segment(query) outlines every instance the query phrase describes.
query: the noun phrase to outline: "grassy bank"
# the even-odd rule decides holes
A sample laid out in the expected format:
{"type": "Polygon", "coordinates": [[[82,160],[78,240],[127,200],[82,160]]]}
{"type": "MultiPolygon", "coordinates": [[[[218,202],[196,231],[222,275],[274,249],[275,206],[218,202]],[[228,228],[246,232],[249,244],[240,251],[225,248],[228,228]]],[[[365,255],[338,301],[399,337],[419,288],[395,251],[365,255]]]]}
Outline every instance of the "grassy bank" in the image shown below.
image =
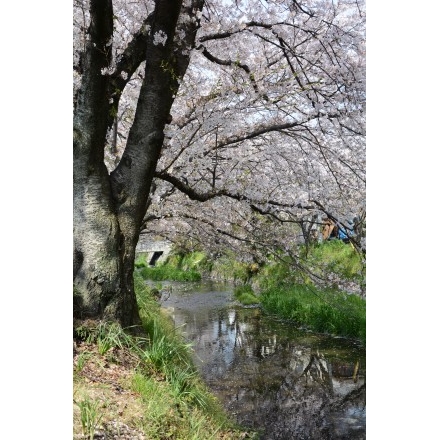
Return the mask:
{"type": "Polygon", "coordinates": [[[357,339],[365,343],[366,339],[366,304],[365,300],[355,295],[349,295],[343,292],[327,289],[323,290],[305,284],[286,287],[279,286],[263,290],[260,294],[256,294],[250,285],[237,286],[234,290],[234,296],[242,305],[260,305],[264,312],[271,315],[275,315],[279,318],[291,321],[297,325],[319,333],[325,333],[357,339]]]}
{"type": "Polygon", "coordinates": [[[124,438],[137,439],[179,439],[183,440],[256,438],[255,434],[246,433],[230,422],[218,402],[201,381],[191,359],[191,350],[167,316],[161,313],[158,303],[137,273],[135,277],[137,295],[143,327],[143,336],[130,336],[117,325],[111,323],[89,322],[77,323],[75,328],[74,367],[74,438],[91,440],[98,434],[105,434],[108,439],[124,438]]]}
{"type": "Polygon", "coordinates": [[[150,267],[147,263],[144,255],[140,255],[136,260],[135,265],[139,273],[144,279],[148,279],[156,281],[170,280],[175,281],[200,281],[202,277],[201,272],[204,268],[203,263],[207,261],[206,257],[201,253],[198,252],[187,255],[182,255],[178,254],[172,255],[168,258],[166,264],[159,264],[156,266],[150,267]]]}
{"type": "Polygon", "coordinates": [[[268,264],[262,267],[255,278],[255,283],[258,287],[260,293],[259,297],[262,308],[265,312],[290,321],[316,332],[325,333],[357,339],[365,343],[366,337],[366,301],[359,294],[365,286],[365,266],[360,255],[356,253],[353,247],[338,240],[334,240],[309,247],[307,255],[300,250],[298,262],[306,270],[302,271],[295,269],[294,261],[285,260],[282,262],[274,260],[272,264],[268,264]],[[326,287],[315,281],[320,278],[326,280],[326,287]],[[354,292],[358,294],[349,294],[354,292]]]}
{"type": "Polygon", "coordinates": [[[254,263],[247,263],[237,260],[233,254],[223,255],[211,261],[204,252],[193,252],[188,254],[176,253],[169,256],[165,262],[152,267],[148,265],[144,255],[139,255],[134,264],[143,278],[158,281],[168,280],[173,281],[198,281],[205,277],[219,281],[230,282],[241,284],[247,283],[258,270],[258,266],[254,263]]]}
{"type": "Polygon", "coordinates": [[[308,285],[295,285],[288,288],[271,288],[262,292],[260,297],[261,305],[264,311],[284,319],[292,321],[299,325],[320,333],[326,333],[358,339],[365,343],[366,333],[366,301],[355,295],[349,295],[345,293],[328,289],[320,290],[308,285]]]}

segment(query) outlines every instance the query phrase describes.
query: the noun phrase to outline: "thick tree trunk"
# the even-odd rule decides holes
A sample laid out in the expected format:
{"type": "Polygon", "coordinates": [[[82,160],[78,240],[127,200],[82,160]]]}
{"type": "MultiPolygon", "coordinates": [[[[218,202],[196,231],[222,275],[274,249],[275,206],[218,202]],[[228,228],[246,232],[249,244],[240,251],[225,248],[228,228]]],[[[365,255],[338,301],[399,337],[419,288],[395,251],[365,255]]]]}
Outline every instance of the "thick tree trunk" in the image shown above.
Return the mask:
{"type": "Polygon", "coordinates": [[[117,215],[116,205],[113,200],[109,175],[104,164],[104,155],[109,107],[109,78],[102,74],[102,69],[107,68],[111,61],[111,42],[113,30],[113,12],[111,0],[92,0],[90,4],[90,14],[91,18],[83,61],[84,72],[80,89],[77,97],[74,120],[74,147],[73,194],[74,198],[73,211],[73,247],[74,317],[118,320],[124,327],[140,323],[133,287],[132,271],[124,271],[121,255],[123,240],[117,215]]]}
{"type": "Polygon", "coordinates": [[[122,251],[124,239],[121,233],[111,196],[108,175],[101,178],[93,175],[79,182],[75,182],[74,189],[74,316],[83,319],[89,317],[103,319],[117,320],[124,326],[130,326],[139,323],[139,319],[133,285],[132,270],[127,270],[122,263],[122,251]]]}
{"type": "MultiPolygon", "coordinates": [[[[181,41],[178,50],[174,44],[174,36],[182,1],[158,0],[154,12],[151,16],[151,29],[146,46],[138,45],[145,55],[147,65],[134,120],[123,156],[115,170],[109,175],[104,164],[104,149],[109,118],[112,92],[110,78],[101,72],[110,65],[111,58],[112,14],[111,0],[91,0],[89,38],[84,56],[84,71],[75,109],[74,126],[74,274],[74,316],[80,318],[93,318],[119,321],[124,327],[138,325],[140,321],[134,289],[133,275],[135,252],[143,219],[146,213],[148,198],[153,177],[160,155],[164,137],[163,133],[178,86],[178,80],[183,77],[189,62],[189,51],[193,46],[198,25],[196,20],[184,21],[185,39],[181,41]],[[166,35],[166,40],[156,40],[158,36],[166,35]]],[[[195,0],[183,8],[183,12],[193,15],[203,7],[204,0],[195,0]]]]}

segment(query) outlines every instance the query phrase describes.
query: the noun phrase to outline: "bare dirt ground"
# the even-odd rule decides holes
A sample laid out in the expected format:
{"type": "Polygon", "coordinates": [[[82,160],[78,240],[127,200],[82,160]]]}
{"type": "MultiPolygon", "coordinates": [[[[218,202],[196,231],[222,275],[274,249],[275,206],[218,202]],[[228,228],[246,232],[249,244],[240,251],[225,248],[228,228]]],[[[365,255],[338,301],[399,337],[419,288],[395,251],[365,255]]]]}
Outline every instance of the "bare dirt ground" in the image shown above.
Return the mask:
{"type": "Polygon", "coordinates": [[[73,406],[73,438],[77,440],[91,438],[83,433],[80,408],[78,404],[88,398],[98,406],[96,408],[100,418],[95,430],[94,439],[99,440],[145,440],[146,438],[141,431],[135,428],[142,422],[143,410],[138,394],[127,390],[124,386],[129,380],[138,361],[128,351],[117,349],[110,349],[105,356],[99,355],[96,345],[74,342],[74,348],[73,365],[74,369],[73,406]]]}

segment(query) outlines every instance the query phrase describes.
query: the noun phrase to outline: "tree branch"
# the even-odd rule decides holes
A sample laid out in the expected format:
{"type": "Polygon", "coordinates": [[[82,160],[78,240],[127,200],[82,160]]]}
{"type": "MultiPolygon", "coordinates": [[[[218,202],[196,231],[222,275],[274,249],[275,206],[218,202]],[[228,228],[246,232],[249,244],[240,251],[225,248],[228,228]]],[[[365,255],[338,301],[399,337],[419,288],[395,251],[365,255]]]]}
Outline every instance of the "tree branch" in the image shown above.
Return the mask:
{"type": "Polygon", "coordinates": [[[114,119],[117,115],[120,98],[125,87],[139,66],[146,58],[146,53],[149,34],[153,19],[153,14],[150,14],[144,21],[138,31],[133,37],[122,54],[119,55],[114,72],[110,76],[110,99],[112,100],[110,110],[108,117],[108,127],[110,128],[113,124],[114,119]]]}
{"type": "MultiPolygon", "coordinates": [[[[202,51],[201,53],[210,61],[217,64],[227,66],[236,66],[244,70],[248,75],[253,87],[255,93],[260,93],[254,76],[251,72],[249,68],[246,64],[243,64],[238,61],[226,60],[221,59],[216,57],[207,50],[205,46],[199,45],[197,49],[202,51]]],[[[266,100],[268,99],[266,96],[266,100]]]]}
{"type": "Polygon", "coordinates": [[[251,132],[246,135],[240,136],[220,142],[214,147],[203,154],[205,156],[209,154],[213,151],[236,143],[255,138],[264,134],[272,132],[282,132],[285,130],[293,128],[304,125],[309,122],[316,119],[324,116],[330,119],[333,118],[337,118],[340,114],[321,114],[319,111],[301,121],[297,121],[280,124],[275,124],[264,127],[262,127],[251,132]]]}

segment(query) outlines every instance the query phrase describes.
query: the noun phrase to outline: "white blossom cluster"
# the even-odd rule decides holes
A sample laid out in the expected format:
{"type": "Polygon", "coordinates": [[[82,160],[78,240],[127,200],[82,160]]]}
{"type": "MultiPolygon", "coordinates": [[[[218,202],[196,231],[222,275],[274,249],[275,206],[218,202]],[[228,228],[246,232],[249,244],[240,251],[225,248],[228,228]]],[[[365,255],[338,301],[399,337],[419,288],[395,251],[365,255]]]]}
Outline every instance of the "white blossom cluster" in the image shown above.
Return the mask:
{"type": "Polygon", "coordinates": [[[168,38],[165,32],[161,30],[160,30],[156,32],[155,33],[153,37],[153,44],[156,45],[163,44],[161,45],[165,46],[167,38],[168,38]]]}

